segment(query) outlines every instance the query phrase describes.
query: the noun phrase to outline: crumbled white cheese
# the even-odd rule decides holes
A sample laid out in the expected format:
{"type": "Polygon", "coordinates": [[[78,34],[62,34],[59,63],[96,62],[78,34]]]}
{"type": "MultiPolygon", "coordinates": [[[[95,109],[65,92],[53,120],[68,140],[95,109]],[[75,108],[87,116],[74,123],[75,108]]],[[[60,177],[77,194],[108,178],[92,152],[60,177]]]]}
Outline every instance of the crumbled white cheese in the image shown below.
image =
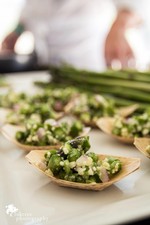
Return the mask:
{"type": "Polygon", "coordinates": [[[51,152],[50,151],[46,153],[48,158],[49,157],[51,156],[51,152]]]}
{"type": "Polygon", "coordinates": [[[32,136],[30,134],[27,139],[27,142],[32,142],[32,136]]]}
{"type": "Polygon", "coordinates": [[[95,170],[96,172],[96,167],[95,166],[92,168],[94,172],[95,170]]]}
{"type": "Polygon", "coordinates": [[[122,123],[121,119],[117,119],[115,122],[115,127],[118,128],[122,128],[122,123]]]}
{"type": "Polygon", "coordinates": [[[94,175],[94,173],[91,167],[90,167],[88,171],[89,176],[90,175],[94,175]]]}
{"type": "Polygon", "coordinates": [[[45,122],[45,124],[48,124],[52,126],[56,126],[57,124],[57,122],[53,119],[47,119],[45,122]]]}
{"type": "Polygon", "coordinates": [[[62,161],[60,161],[60,165],[63,166],[64,166],[64,162],[62,161]]]}
{"type": "Polygon", "coordinates": [[[90,157],[85,155],[82,155],[82,156],[78,158],[76,162],[77,166],[88,166],[92,165],[93,161],[94,160],[90,157]]]}
{"type": "Polygon", "coordinates": [[[79,167],[78,166],[77,171],[79,175],[84,175],[84,170],[85,172],[86,168],[79,167]]]}
{"type": "Polygon", "coordinates": [[[123,128],[121,131],[121,136],[126,137],[128,137],[129,136],[128,131],[128,129],[127,128],[123,128]]]}
{"type": "Polygon", "coordinates": [[[148,134],[149,133],[149,129],[145,128],[146,129],[143,129],[142,133],[144,136],[148,134]]]}
{"type": "Polygon", "coordinates": [[[33,127],[33,129],[37,129],[37,124],[34,124],[33,127]]]}
{"type": "Polygon", "coordinates": [[[64,147],[63,150],[64,153],[67,154],[69,153],[69,150],[68,149],[64,147]]]}
{"type": "Polygon", "coordinates": [[[117,172],[119,168],[119,163],[116,163],[116,164],[113,170],[112,171],[113,174],[117,172]]]}
{"type": "Polygon", "coordinates": [[[145,114],[141,115],[141,119],[145,119],[144,120],[148,119],[148,114],[147,113],[143,113],[145,114]]]}
{"type": "Polygon", "coordinates": [[[142,127],[143,126],[138,125],[137,127],[137,131],[141,131],[142,127]]]}
{"type": "Polygon", "coordinates": [[[73,161],[69,163],[70,168],[74,168],[76,166],[76,162],[74,161],[73,161]]]}
{"type": "Polygon", "coordinates": [[[36,135],[34,136],[32,136],[32,141],[39,141],[38,138],[38,136],[36,135]]]}
{"type": "Polygon", "coordinates": [[[102,166],[108,170],[110,170],[110,166],[108,162],[104,161],[102,164],[102,166]]]}
{"type": "Polygon", "coordinates": [[[32,126],[30,125],[32,124],[27,123],[26,127],[28,127],[26,128],[30,130],[32,126]]]}

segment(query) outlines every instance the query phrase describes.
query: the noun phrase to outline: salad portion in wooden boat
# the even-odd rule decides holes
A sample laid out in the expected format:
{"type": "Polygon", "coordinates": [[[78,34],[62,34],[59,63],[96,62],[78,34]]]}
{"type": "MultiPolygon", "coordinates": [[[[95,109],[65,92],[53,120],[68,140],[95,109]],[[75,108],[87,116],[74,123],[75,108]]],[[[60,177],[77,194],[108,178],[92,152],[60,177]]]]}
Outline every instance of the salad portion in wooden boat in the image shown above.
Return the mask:
{"type": "Polygon", "coordinates": [[[25,157],[31,164],[50,178],[52,182],[53,182],[60,186],[82,189],[100,191],[121,180],[139,168],[140,164],[140,159],[136,158],[129,158],[117,156],[98,154],[91,152],[87,152],[90,148],[89,136],[81,136],[72,140],[65,142],[65,144],[58,149],[54,149],[50,151],[32,151],[25,157]]]}
{"type": "Polygon", "coordinates": [[[57,148],[59,147],[66,141],[76,137],[80,135],[86,135],[90,132],[90,127],[85,127],[81,122],[76,120],[69,123],[65,122],[60,122],[52,119],[48,119],[50,120],[47,120],[43,123],[35,123],[35,121],[29,121],[27,122],[25,127],[22,127],[9,124],[5,124],[1,129],[2,134],[9,140],[11,141],[19,147],[25,150],[42,149],[42,150],[49,149],[57,148]]]}

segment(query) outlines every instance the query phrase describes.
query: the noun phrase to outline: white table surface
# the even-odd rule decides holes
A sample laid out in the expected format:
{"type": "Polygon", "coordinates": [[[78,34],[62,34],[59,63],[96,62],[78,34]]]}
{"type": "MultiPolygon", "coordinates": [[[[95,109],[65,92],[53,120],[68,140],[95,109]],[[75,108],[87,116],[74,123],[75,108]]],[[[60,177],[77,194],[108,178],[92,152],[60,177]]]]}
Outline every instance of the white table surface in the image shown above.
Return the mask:
{"type": "MultiPolygon", "coordinates": [[[[91,144],[91,151],[98,153],[115,155],[129,157],[137,157],[141,159],[141,165],[139,169],[120,181],[102,191],[96,192],[60,187],[52,183],[49,178],[42,174],[29,164],[25,158],[26,152],[18,148],[10,142],[0,135],[0,215],[0,224],[3,225],[72,225],[97,225],[118,224],[139,219],[150,216],[150,160],[143,155],[133,146],[126,145],[119,142],[104,134],[99,130],[93,130],[89,133],[91,144]],[[16,213],[11,216],[12,211],[6,210],[10,207],[19,209],[16,213]]],[[[46,72],[32,72],[28,73],[13,74],[6,76],[9,82],[19,91],[23,91],[27,90],[31,92],[35,90],[32,85],[32,80],[47,80],[49,77],[46,72]]]]}

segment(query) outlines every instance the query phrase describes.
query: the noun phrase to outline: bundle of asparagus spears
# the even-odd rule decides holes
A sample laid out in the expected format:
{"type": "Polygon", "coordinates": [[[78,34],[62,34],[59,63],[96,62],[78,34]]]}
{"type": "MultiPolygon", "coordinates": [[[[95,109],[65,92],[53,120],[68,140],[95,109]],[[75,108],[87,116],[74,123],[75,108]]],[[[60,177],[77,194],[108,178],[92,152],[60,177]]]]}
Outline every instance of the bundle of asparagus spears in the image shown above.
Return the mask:
{"type": "Polygon", "coordinates": [[[150,103],[150,71],[143,72],[132,70],[122,70],[118,71],[110,70],[103,72],[99,73],[90,71],[80,70],[67,66],[64,66],[59,68],[55,67],[50,67],[50,73],[52,77],[52,84],[62,85],[66,86],[70,85],[77,87],[81,90],[89,92],[96,93],[100,94],[106,97],[109,97],[114,99],[118,105],[128,105],[136,103],[139,103],[141,107],[149,107],[150,103]]]}

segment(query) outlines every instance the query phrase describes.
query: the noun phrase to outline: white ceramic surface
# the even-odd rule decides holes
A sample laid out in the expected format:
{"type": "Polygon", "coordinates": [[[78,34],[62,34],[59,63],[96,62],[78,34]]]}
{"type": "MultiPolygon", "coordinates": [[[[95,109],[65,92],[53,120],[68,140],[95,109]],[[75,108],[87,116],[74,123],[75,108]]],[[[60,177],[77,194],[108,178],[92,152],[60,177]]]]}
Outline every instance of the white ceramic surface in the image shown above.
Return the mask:
{"type": "MultiPolygon", "coordinates": [[[[5,225],[88,225],[100,225],[119,224],[140,219],[150,215],[150,160],[143,155],[133,146],[129,146],[114,140],[101,132],[100,130],[92,130],[90,133],[90,139],[92,147],[91,150],[97,153],[108,154],[129,157],[139,157],[141,160],[141,165],[140,169],[131,174],[127,177],[106,189],[100,192],[96,192],[60,187],[51,183],[49,178],[39,172],[30,165],[25,158],[26,152],[17,148],[0,134],[0,224],[5,225]]],[[[19,78],[19,89],[21,89],[21,85],[25,86],[25,82],[30,82],[30,79],[36,79],[36,74],[29,73],[31,75],[14,75],[8,78],[13,82],[19,78]]],[[[38,75],[37,79],[44,79],[45,74],[42,71],[41,76],[38,75]]]]}

